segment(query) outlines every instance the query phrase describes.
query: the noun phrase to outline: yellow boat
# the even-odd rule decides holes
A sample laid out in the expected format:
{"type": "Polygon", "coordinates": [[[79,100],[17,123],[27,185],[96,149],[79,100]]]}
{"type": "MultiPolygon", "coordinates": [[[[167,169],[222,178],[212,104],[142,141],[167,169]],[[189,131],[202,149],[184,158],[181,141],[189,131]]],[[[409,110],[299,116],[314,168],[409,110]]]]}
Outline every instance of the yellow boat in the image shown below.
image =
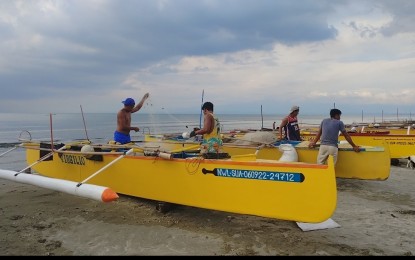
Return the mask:
{"type": "MultiPolygon", "coordinates": [[[[380,141],[376,146],[361,146],[361,153],[355,153],[349,144],[343,144],[339,145],[339,153],[337,163],[335,167],[335,171],[336,177],[366,180],[387,180],[390,174],[390,156],[389,147],[380,141]]],[[[257,153],[257,158],[272,160],[277,160],[282,157],[283,152],[277,146],[269,145],[261,147],[260,145],[238,145],[230,143],[224,143],[223,150],[231,155],[241,155],[251,153],[257,153]]],[[[163,139],[162,135],[150,135],[145,137],[145,141],[142,146],[153,149],[168,150],[178,149],[187,147],[197,144],[194,142],[184,141],[180,141],[172,139],[163,139]]],[[[318,153],[318,148],[308,148],[308,140],[294,146],[298,155],[298,161],[308,163],[312,163],[316,162],[318,153]]]]}
{"type": "Polygon", "coordinates": [[[115,146],[95,145],[92,151],[85,149],[89,144],[81,148],[76,143],[52,149],[50,144],[25,143],[27,164],[32,166],[32,170],[43,176],[77,182],[78,186],[87,183],[107,187],[118,193],[147,199],[228,212],[294,221],[316,223],[324,221],[331,217],[336,207],[337,191],[333,161],[330,156],[328,165],[319,165],[314,163],[284,162],[273,160],[257,159],[254,153],[219,159],[210,159],[197,155],[185,158],[184,154],[192,156],[188,150],[196,146],[191,146],[166,153],[138,147],[125,149],[127,146],[115,146]],[[49,160],[40,160],[48,153],[52,154],[49,160]]]}
{"type": "MultiPolygon", "coordinates": [[[[395,135],[415,135],[415,130],[413,126],[401,127],[390,127],[386,126],[380,127],[376,127],[371,124],[372,125],[367,125],[350,127],[346,127],[346,130],[351,133],[366,133],[379,134],[390,135],[388,134],[395,135]]],[[[319,128],[317,127],[309,127],[309,126],[302,129],[301,132],[307,133],[308,132],[317,132],[319,128]]]]}
{"type": "MultiPolygon", "coordinates": [[[[357,145],[380,146],[384,145],[387,146],[390,152],[390,158],[393,159],[407,158],[412,155],[415,155],[415,135],[400,135],[377,133],[349,133],[353,140],[357,145]]],[[[316,134],[315,132],[303,132],[301,135],[303,139],[308,141],[313,140],[316,134]]],[[[340,141],[345,141],[344,135],[340,135],[339,138],[340,141]]]]}
{"type": "MultiPolygon", "coordinates": [[[[345,178],[367,180],[387,180],[390,174],[390,157],[388,149],[382,146],[362,146],[360,153],[356,153],[349,145],[340,145],[339,150],[337,163],[335,167],[335,175],[339,178],[345,178]]],[[[308,149],[308,142],[303,142],[295,146],[299,161],[307,163],[312,163],[317,160],[318,148],[308,149]]],[[[258,158],[266,158],[264,159],[279,158],[282,156],[282,152],[276,147],[262,147],[257,154],[258,158]]],[[[253,147],[236,146],[230,144],[226,144],[223,150],[231,154],[242,154],[247,151],[254,150],[253,147]]]]}
{"type": "Polygon", "coordinates": [[[378,128],[380,127],[375,127],[365,126],[367,127],[362,127],[357,129],[357,132],[364,133],[379,133],[386,132],[386,134],[397,135],[415,135],[415,130],[413,127],[409,126],[407,128],[387,127],[378,128]]]}

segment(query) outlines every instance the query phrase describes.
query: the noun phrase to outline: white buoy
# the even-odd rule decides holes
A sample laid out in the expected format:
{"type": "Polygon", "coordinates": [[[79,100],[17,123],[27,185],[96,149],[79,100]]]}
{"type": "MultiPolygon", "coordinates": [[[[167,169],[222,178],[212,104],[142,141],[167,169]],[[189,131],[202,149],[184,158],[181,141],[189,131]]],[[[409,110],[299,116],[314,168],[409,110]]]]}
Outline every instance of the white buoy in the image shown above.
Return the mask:
{"type": "MultiPolygon", "coordinates": [[[[81,149],[81,152],[84,153],[90,153],[94,152],[94,148],[90,145],[86,144],[88,145],[83,145],[81,149]]],[[[90,158],[94,155],[92,154],[85,154],[84,156],[87,158],[90,158]]]]}
{"type": "Polygon", "coordinates": [[[78,187],[76,186],[79,183],[66,180],[52,178],[46,177],[39,175],[33,174],[21,173],[14,171],[0,169],[0,178],[41,187],[70,194],[93,199],[104,202],[110,202],[115,200],[119,198],[116,192],[107,187],[100,186],[89,184],[83,184],[78,187]]]}

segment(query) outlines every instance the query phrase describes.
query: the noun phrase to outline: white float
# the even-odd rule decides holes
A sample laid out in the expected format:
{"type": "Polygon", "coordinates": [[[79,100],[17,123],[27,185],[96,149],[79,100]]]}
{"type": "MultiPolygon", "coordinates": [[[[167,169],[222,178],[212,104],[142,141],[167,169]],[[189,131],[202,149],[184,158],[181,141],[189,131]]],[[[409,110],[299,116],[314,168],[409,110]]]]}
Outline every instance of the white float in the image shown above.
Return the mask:
{"type": "Polygon", "coordinates": [[[84,197],[96,200],[103,202],[110,202],[115,200],[119,198],[116,192],[107,187],[105,187],[89,184],[84,184],[80,185],[76,182],[65,180],[46,177],[40,175],[34,174],[21,173],[16,171],[6,170],[0,169],[0,178],[13,181],[32,185],[44,188],[62,192],[82,197],[84,197]]]}

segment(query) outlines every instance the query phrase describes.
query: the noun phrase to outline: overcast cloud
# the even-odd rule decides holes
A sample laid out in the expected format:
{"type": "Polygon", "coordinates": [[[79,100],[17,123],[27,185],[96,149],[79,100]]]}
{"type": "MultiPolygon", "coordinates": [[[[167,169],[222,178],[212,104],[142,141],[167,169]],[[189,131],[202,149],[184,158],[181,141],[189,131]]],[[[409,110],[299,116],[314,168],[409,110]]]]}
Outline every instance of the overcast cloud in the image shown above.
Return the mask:
{"type": "Polygon", "coordinates": [[[205,101],[214,102],[216,113],[258,113],[262,104],[265,114],[285,114],[293,104],[299,105],[303,114],[325,114],[334,104],[345,113],[360,113],[360,111],[393,113],[398,109],[403,113],[415,113],[415,0],[295,0],[81,0],[0,0],[0,112],[29,112],[48,113],[78,112],[81,104],[85,112],[116,112],[122,107],[121,100],[131,96],[138,102],[147,91],[150,97],[143,113],[199,113],[203,91],[205,101]]]}

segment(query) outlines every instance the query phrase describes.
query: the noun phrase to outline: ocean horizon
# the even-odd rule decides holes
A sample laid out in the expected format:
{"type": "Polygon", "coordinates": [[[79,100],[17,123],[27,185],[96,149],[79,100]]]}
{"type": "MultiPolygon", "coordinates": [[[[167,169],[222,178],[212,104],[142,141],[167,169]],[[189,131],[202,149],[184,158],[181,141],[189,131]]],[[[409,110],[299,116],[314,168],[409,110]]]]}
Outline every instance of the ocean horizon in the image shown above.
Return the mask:
{"type": "MultiPolygon", "coordinates": [[[[76,140],[90,140],[95,143],[106,143],[112,139],[116,126],[116,113],[65,113],[43,114],[17,113],[0,113],[0,164],[0,168],[19,171],[26,166],[25,153],[24,148],[17,148],[13,150],[21,141],[20,139],[39,141],[50,141],[52,134],[54,142],[64,142],[76,140]]],[[[132,115],[132,125],[140,128],[140,132],[131,132],[132,140],[137,141],[143,140],[145,134],[168,134],[189,132],[203,124],[203,119],[200,114],[149,114],[137,112],[132,115]]],[[[259,130],[263,128],[271,129],[275,121],[277,127],[286,114],[218,114],[222,132],[228,132],[232,130],[242,130],[246,129],[259,130]]],[[[341,120],[346,124],[369,123],[387,121],[402,121],[409,120],[403,117],[399,118],[395,116],[365,118],[360,115],[342,115],[341,120]]],[[[323,119],[329,115],[314,115],[300,114],[298,118],[300,126],[311,125],[318,126],[323,119]]]]}
{"type": "MultiPolygon", "coordinates": [[[[55,139],[66,141],[81,139],[88,139],[103,142],[111,140],[116,127],[116,113],[66,113],[44,114],[16,113],[0,113],[0,147],[6,147],[14,144],[19,143],[19,138],[30,138],[33,140],[50,140],[52,134],[55,139]]],[[[140,139],[146,134],[166,134],[190,132],[195,127],[200,127],[203,123],[203,117],[199,114],[148,114],[139,112],[132,114],[132,126],[139,126],[140,132],[130,132],[133,140],[140,139]]],[[[267,128],[272,129],[274,121],[277,127],[286,114],[217,114],[221,124],[221,132],[228,132],[232,130],[250,129],[259,130],[263,128],[267,128]]],[[[361,115],[342,115],[341,120],[346,124],[373,123],[385,121],[406,121],[411,119],[402,117],[400,118],[395,115],[390,115],[387,117],[364,117],[361,115]]],[[[300,126],[305,125],[319,125],[322,119],[329,117],[328,115],[309,115],[300,113],[298,117],[300,126]]]]}

